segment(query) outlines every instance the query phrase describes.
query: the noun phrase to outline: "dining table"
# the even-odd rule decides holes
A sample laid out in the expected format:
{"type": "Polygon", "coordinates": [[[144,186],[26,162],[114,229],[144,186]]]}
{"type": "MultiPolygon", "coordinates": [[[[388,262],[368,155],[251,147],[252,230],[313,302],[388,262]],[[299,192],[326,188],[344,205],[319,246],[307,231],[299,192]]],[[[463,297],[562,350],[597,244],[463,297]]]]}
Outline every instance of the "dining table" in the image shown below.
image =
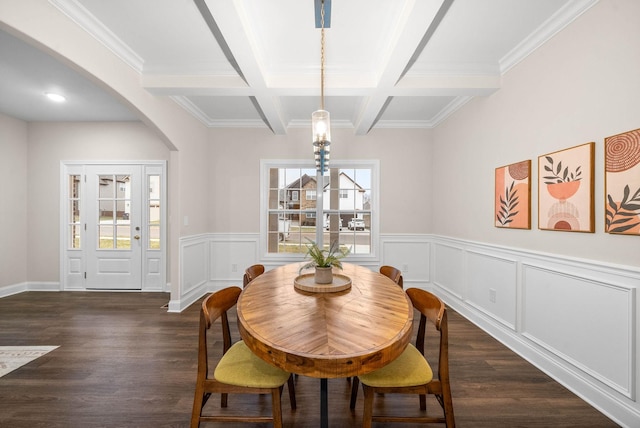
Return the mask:
{"type": "Polygon", "coordinates": [[[305,263],[293,263],[274,268],[252,280],[243,290],[237,304],[238,326],[242,339],[255,354],[267,362],[288,372],[321,379],[321,428],[328,428],[328,404],[327,379],[351,377],[371,372],[388,364],[400,355],[410,341],[413,324],[413,307],[404,290],[389,278],[377,272],[353,263],[342,263],[342,269],[333,268],[335,289],[330,285],[315,284],[308,271],[299,271],[305,263]]]}

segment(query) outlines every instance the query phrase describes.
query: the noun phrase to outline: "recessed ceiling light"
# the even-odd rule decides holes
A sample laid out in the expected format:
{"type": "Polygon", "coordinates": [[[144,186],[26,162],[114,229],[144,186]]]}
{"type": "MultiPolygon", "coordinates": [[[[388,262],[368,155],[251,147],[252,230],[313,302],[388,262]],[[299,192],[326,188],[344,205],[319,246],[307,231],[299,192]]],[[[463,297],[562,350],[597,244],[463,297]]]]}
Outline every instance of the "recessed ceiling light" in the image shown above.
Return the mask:
{"type": "Polygon", "coordinates": [[[56,102],[62,102],[66,101],[66,98],[65,97],[61,95],[56,93],[46,92],[45,94],[49,100],[56,102]]]}

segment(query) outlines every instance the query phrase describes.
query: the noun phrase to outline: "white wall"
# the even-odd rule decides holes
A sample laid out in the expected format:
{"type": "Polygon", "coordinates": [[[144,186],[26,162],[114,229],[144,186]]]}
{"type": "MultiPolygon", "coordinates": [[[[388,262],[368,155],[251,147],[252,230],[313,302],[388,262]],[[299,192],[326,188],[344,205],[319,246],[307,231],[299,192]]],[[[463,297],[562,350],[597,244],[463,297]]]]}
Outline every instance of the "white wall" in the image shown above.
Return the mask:
{"type": "Polygon", "coordinates": [[[431,248],[433,288],[452,306],[624,426],[640,426],[640,375],[637,362],[640,354],[640,294],[640,237],[604,234],[604,137],[640,128],[640,27],[637,23],[640,3],[634,0],[602,0],[505,75],[500,90],[489,97],[475,99],[434,130],[432,176],[434,180],[432,221],[436,244],[431,248]],[[595,142],[595,233],[577,233],[539,230],[537,216],[538,156],[589,142],[595,142]],[[494,228],[494,168],[529,159],[532,163],[532,230],[517,230],[494,228]]]}
{"type": "Polygon", "coordinates": [[[603,150],[605,137],[640,127],[640,43],[640,27],[637,22],[640,11],[640,2],[632,0],[602,0],[505,75],[501,89],[490,97],[475,99],[434,131],[434,160],[432,173],[440,184],[434,188],[433,232],[437,234],[576,257],[640,266],[640,237],[604,234],[604,164],[603,150]],[[537,172],[538,156],[591,141],[595,141],[595,233],[575,233],[538,230],[537,211],[537,172]],[[532,160],[532,231],[494,228],[494,168],[526,160],[532,160]]]}
{"type": "Polygon", "coordinates": [[[0,114],[0,225],[3,225],[2,237],[0,241],[0,287],[24,283],[27,279],[27,186],[28,181],[27,170],[27,125],[23,122],[0,114]]]}
{"type": "MultiPolygon", "coordinates": [[[[430,232],[432,207],[431,194],[432,186],[431,157],[431,130],[374,130],[365,136],[355,136],[352,129],[332,129],[331,159],[335,161],[358,159],[380,159],[380,229],[382,233],[426,233],[430,232]]],[[[260,159],[313,159],[309,128],[289,129],[286,136],[274,136],[269,130],[249,129],[236,130],[222,129],[212,129],[209,155],[211,172],[208,197],[210,202],[209,211],[212,217],[211,232],[248,232],[259,233],[260,159]]]]}
{"type": "Polygon", "coordinates": [[[28,280],[32,282],[59,281],[60,242],[59,230],[60,220],[60,187],[59,178],[61,161],[82,160],[169,160],[169,150],[157,135],[140,122],[125,122],[121,123],[32,123],[28,125],[29,134],[28,153],[28,235],[27,233],[29,267],[28,272],[28,280]]]}

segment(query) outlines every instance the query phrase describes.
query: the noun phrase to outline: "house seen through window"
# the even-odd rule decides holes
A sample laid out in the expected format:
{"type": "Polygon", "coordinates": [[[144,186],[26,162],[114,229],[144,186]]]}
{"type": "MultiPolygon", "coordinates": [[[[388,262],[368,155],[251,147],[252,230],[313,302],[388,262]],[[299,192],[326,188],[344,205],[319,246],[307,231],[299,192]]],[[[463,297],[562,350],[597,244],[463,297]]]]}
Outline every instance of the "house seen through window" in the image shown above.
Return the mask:
{"type": "Polygon", "coordinates": [[[268,253],[305,253],[308,240],[316,240],[317,227],[322,229],[324,247],[337,240],[342,247],[350,248],[352,254],[363,255],[372,254],[372,219],[375,214],[372,205],[374,199],[373,176],[375,172],[373,166],[343,167],[335,164],[321,177],[319,184],[315,168],[295,167],[268,165],[268,190],[266,216],[266,236],[268,253]],[[320,199],[322,206],[319,210],[320,199]]]}

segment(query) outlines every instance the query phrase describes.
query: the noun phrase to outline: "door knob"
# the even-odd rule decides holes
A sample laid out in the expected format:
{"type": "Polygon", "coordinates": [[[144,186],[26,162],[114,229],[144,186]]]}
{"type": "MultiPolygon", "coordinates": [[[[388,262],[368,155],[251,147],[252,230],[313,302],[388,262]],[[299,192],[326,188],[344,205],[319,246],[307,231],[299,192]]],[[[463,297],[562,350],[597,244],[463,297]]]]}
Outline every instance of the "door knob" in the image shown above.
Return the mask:
{"type": "Polygon", "coordinates": [[[140,239],[140,235],[136,235],[135,234],[134,239],[139,240],[140,239]]]}

